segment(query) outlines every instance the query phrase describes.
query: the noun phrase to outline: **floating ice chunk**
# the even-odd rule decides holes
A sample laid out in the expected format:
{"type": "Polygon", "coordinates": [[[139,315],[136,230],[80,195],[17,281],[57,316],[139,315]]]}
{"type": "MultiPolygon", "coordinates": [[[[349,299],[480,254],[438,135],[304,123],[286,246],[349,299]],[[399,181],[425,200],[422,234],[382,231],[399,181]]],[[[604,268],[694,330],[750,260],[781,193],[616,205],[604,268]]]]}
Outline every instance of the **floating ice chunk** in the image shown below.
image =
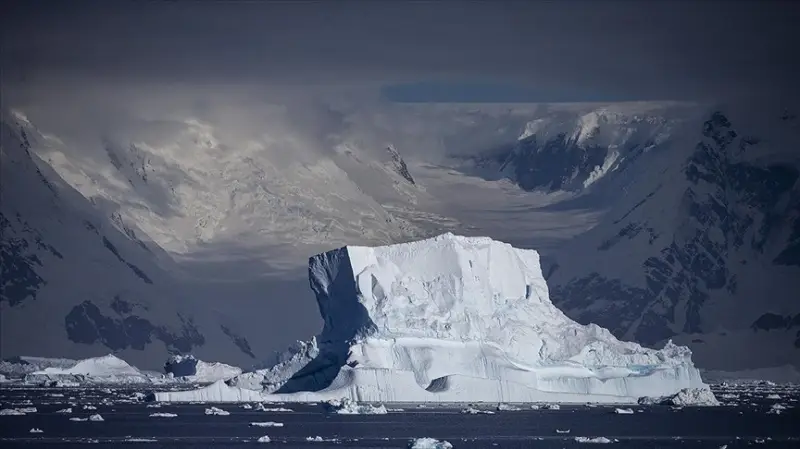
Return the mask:
{"type": "Polygon", "coordinates": [[[781,404],[773,404],[770,408],[770,410],[766,413],[773,414],[781,414],[782,412],[783,411],[787,409],[787,407],[781,404]]]}
{"type": "Polygon", "coordinates": [[[75,422],[84,422],[90,420],[87,418],[76,417],[73,417],[69,418],[69,420],[75,422]]]}
{"type": "Polygon", "coordinates": [[[560,405],[558,404],[546,404],[542,407],[545,409],[550,410],[560,410],[560,405]]]}
{"type": "Polygon", "coordinates": [[[122,441],[129,442],[137,442],[142,443],[153,442],[157,442],[157,440],[156,439],[148,438],[127,438],[122,441]]]}
{"type": "Polygon", "coordinates": [[[304,440],[311,442],[322,442],[325,440],[321,437],[319,436],[315,436],[313,437],[306,437],[306,439],[304,440]]]}
{"type": "Polygon", "coordinates": [[[559,434],[569,434],[571,430],[569,429],[559,430],[561,429],[556,429],[556,433],[559,434]]]}
{"type": "Polygon", "coordinates": [[[256,405],[255,410],[257,411],[272,412],[293,412],[293,410],[287,408],[277,407],[267,407],[262,403],[260,403],[256,405]]]}
{"type": "Polygon", "coordinates": [[[617,414],[634,414],[634,410],[629,408],[615,408],[614,412],[617,414]]]}
{"type": "Polygon", "coordinates": [[[259,443],[270,443],[271,441],[270,437],[265,435],[258,438],[257,441],[259,443]]]}
{"type": "Polygon", "coordinates": [[[26,413],[18,409],[3,409],[1,410],[0,411],[0,416],[22,416],[26,415],[26,413]]]}
{"type": "Polygon", "coordinates": [[[452,449],[453,445],[447,441],[442,441],[431,438],[426,437],[422,438],[413,439],[408,445],[409,449],[452,449]]]}
{"type": "Polygon", "coordinates": [[[89,405],[88,404],[83,406],[83,410],[96,410],[97,408],[95,406],[89,405]]]}
{"type": "Polygon", "coordinates": [[[216,407],[205,408],[205,413],[206,415],[210,415],[227,416],[231,413],[227,411],[216,407]]]}
{"type": "Polygon", "coordinates": [[[618,441],[616,439],[612,440],[605,437],[599,436],[601,437],[574,437],[575,441],[579,443],[586,443],[605,444],[612,443],[618,441]]]}
{"type": "Polygon", "coordinates": [[[642,405],[670,405],[682,407],[685,406],[717,406],[721,405],[709,388],[685,388],[672,395],[661,397],[645,397],[639,398],[638,403],[642,405]]]}
{"type": "Polygon", "coordinates": [[[522,410],[518,407],[512,405],[506,404],[502,404],[502,403],[497,406],[497,410],[500,411],[519,411],[522,410]]]}
{"type": "Polygon", "coordinates": [[[93,414],[89,416],[88,420],[91,421],[96,422],[100,422],[104,421],[103,417],[99,414],[93,414]]]}
{"type": "Polygon", "coordinates": [[[250,426],[259,427],[283,427],[284,425],[283,423],[277,422],[252,422],[251,421],[250,426]]]}
{"type": "Polygon", "coordinates": [[[477,409],[472,407],[468,407],[468,408],[462,410],[461,413],[464,414],[496,414],[493,412],[494,411],[477,409]]]}
{"type": "Polygon", "coordinates": [[[387,414],[388,412],[383,404],[375,406],[368,404],[359,404],[351,399],[347,398],[342,399],[336,399],[327,401],[326,406],[333,412],[339,414],[387,414]]]}
{"type": "Polygon", "coordinates": [[[29,433],[38,434],[43,433],[43,430],[38,428],[31,428],[29,432],[29,433]]]}
{"type": "Polygon", "coordinates": [[[770,394],[766,396],[766,399],[776,400],[780,400],[781,398],[781,396],[777,394],[770,394]]]}
{"type": "Polygon", "coordinates": [[[179,415],[172,413],[153,413],[148,416],[152,417],[171,418],[177,417],[179,415]]]}
{"type": "Polygon", "coordinates": [[[69,408],[61,409],[56,412],[56,413],[69,414],[73,413],[73,411],[71,407],[69,408]]]}
{"type": "Polygon", "coordinates": [[[252,405],[248,404],[242,404],[241,407],[243,409],[249,410],[253,408],[252,405]]]}

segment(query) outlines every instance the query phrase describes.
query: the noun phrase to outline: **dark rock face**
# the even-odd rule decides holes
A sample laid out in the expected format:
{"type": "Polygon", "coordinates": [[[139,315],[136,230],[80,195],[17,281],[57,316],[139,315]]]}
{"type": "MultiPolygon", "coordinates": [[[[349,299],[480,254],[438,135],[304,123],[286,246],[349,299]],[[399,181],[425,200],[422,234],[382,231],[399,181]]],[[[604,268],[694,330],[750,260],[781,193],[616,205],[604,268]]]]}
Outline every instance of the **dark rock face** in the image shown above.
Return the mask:
{"type": "Polygon", "coordinates": [[[241,351],[252,358],[256,358],[247,339],[239,335],[226,326],[220,324],[220,327],[224,334],[228,336],[241,351]]]}
{"type": "Polygon", "coordinates": [[[0,280],[0,301],[6,301],[13,307],[23,303],[26,299],[35,299],[38,291],[46,282],[37,272],[37,267],[42,267],[42,261],[36,252],[44,252],[62,260],[63,255],[52,246],[44,242],[42,236],[34,229],[29,226],[18,214],[10,219],[0,212],[0,280]]]}
{"type": "MultiPolygon", "coordinates": [[[[788,246],[773,262],[788,265],[797,264],[800,251],[800,225],[792,211],[799,195],[793,189],[800,176],[798,168],[788,164],[755,165],[740,161],[738,156],[757,149],[758,139],[741,137],[722,113],[716,112],[703,124],[701,140],[682,167],[688,186],[681,196],[679,221],[673,229],[665,229],[655,216],[642,221],[624,220],[630,213],[653,199],[657,191],[643,194],[641,201],[614,223],[619,225],[618,231],[604,240],[597,250],[607,251],[624,239],[643,239],[651,246],[658,236],[657,229],[674,232],[671,242],[642,261],[641,268],[646,275],[646,288],[632,288],[615,279],[607,279],[595,273],[550,288],[553,300],[580,321],[598,323],[618,335],[651,345],[679,333],[701,332],[705,329],[699,312],[713,291],[736,294],[738,282],[730,267],[743,261],[733,259],[738,250],[746,250],[748,254],[763,255],[765,248],[782,240],[781,229],[789,225],[794,230],[788,246]],[[593,306],[596,300],[603,306],[593,306]]],[[[770,326],[771,318],[763,316],[759,326],[770,326]]]]}
{"type": "Polygon", "coordinates": [[[581,188],[596,166],[602,166],[608,154],[608,148],[595,145],[579,146],[576,142],[571,140],[564,134],[560,134],[555,138],[545,141],[539,141],[535,135],[520,140],[517,145],[508,155],[503,167],[513,167],[513,177],[521,188],[528,191],[542,189],[550,191],[565,190],[577,190],[581,188]]]}
{"type": "Polygon", "coordinates": [[[392,167],[396,172],[412,185],[416,185],[415,181],[409,171],[406,163],[397,150],[390,146],[386,148],[390,155],[392,167]]]}
{"type": "Polygon", "coordinates": [[[205,338],[199,332],[191,320],[178,315],[182,324],[179,335],[162,326],[155,326],[151,322],[132,313],[133,309],[131,305],[117,297],[111,305],[117,316],[104,315],[100,309],[90,301],[85,301],[72,309],[65,317],[65,326],[69,340],[76,343],[89,344],[100,343],[113,350],[131,349],[144,350],[146,345],[151,344],[153,338],[160,340],[171,350],[184,353],[191,351],[193,347],[202,346],[205,342],[205,338]]]}

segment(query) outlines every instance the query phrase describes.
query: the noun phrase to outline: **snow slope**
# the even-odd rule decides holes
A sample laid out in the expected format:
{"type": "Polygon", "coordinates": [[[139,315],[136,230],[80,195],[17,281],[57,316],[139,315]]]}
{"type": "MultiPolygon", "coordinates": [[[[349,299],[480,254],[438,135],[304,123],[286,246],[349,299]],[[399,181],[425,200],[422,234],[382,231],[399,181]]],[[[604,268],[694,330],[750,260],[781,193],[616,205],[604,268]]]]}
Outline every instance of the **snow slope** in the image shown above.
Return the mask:
{"type": "Polygon", "coordinates": [[[196,391],[154,393],[158,401],[238,401],[245,400],[304,401],[344,398],[360,401],[511,402],[552,401],[575,402],[635,402],[640,396],[668,396],[686,388],[707,389],[692,363],[690,350],[670,344],[658,351],[615,339],[608,331],[595,325],[583,326],[569,319],[551,303],[536,251],[517,249],[489,238],[463,237],[447,233],[431,239],[379,247],[345,247],[310,258],[309,275],[325,325],[317,339],[320,350],[304,366],[288,365],[282,384],[256,389],[220,382],[196,391]]]}

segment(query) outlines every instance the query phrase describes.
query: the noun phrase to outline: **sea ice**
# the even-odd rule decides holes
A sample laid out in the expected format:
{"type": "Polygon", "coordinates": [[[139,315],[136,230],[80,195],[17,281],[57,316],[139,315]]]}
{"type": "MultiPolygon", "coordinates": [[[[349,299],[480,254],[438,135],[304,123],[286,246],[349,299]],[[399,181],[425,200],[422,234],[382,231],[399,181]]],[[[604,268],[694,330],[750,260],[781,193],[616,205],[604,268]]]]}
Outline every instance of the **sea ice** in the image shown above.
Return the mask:
{"type": "Polygon", "coordinates": [[[43,430],[38,428],[31,428],[29,432],[30,433],[43,433],[43,430]]]}
{"type": "Polygon", "coordinates": [[[227,411],[216,407],[212,407],[205,409],[205,415],[210,415],[227,416],[231,413],[227,411]]]}
{"type": "Polygon", "coordinates": [[[452,449],[453,445],[447,441],[442,441],[431,438],[419,438],[412,440],[409,444],[409,449],[452,449]]]}
{"type": "Polygon", "coordinates": [[[676,393],[671,395],[659,397],[646,397],[639,398],[638,403],[642,405],[652,405],[656,404],[663,405],[670,405],[679,407],[688,406],[720,406],[719,402],[710,390],[707,388],[688,388],[682,389],[676,393]]]}
{"type": "Polygon", "coordinates": [[[262,436],[257,439],[258,444],[259,443],[267,443],[271,442],[271,440],[269,436],[262,436]]]}
{"type": "Polygon", "coordinates": [[[618,441],[616,440],[612,440],[602,436],[600,437],[574,437],[575,441],[579,443],[585,443],[606,444],[618,441]]]}
{"type": "Polygon", "coordinates": [[[179,415],[172,413],[153,413],[148,416],[152,417],[171,418],[177,417],[179,415]]]}
{"type": "Polygon", "coordinates": [[[634,410],[629,408],[617,408],[613,411],[617,414],[634,414],[634,410]]]}
{"type": "Polygon", "coordinates": [[[1,410],[0,411],[0,416],[22,416],[26,415],[26,413],[17,409],[3,409],[1,410]]]}
{"type": "Polygon", "coordinates": [[[93,414],[89,416],[88,420],[91,421],[96,422],[100,422],[104,421],[103,417],[99,414],[93,414]]]}
{"type": "Polygon", "coordinates": [[[336,414],[387,414],[388,412],[384,405],[380,405],[374,406],[370,404],[359,404],[349,398],[345,398],[340,400],[332,400],[327,402],[327,407],[336,414]]]}
{"type": "Polygon", "coordinates": [[[155,392],[156,401],[191,402],[309,402],[346,399],[364,402],[472,402],[635,403],[639,397],[670,397],[684,405],[690,398],[708,402],[713,396],[692,362],[690,349],[669,343],[661,350],[647,349],[635,343],[618,341],[610,332],[594,324],[582,325],[571,320],[551,303],[537,251],[517,249],[485,237],[462,237],[447,233],[427,240],[379,247],[345,247],[314,256],[309,261],[309,276],[324,323],[321,333],[270,368],[243,374],[196,390],[155,392]]]}
{"type": "Polygon", "coordinates": [[[252,422],[251,421],[250,426],[257,427],[283,427],[284,425],[283,423],[275,422],[252,422]]]}

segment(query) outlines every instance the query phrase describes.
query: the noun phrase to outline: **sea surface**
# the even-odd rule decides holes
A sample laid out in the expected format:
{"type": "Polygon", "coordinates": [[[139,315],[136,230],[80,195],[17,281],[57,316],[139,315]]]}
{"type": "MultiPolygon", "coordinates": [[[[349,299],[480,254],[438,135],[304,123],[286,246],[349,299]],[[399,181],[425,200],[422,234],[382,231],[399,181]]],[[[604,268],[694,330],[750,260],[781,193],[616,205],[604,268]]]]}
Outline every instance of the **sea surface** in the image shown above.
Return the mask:
{"type": "Polygon", "coordinates": [[[156,404],[144,401],[146,391],[127,388],[46,388],[0,385],[0,409],[35,407],[37,411],[18,416],[0,416],[0,448],[35,447],[102,447],[183,448],[238,447],[255,444],[260,436],[269,436],[272,445],[289,448],[406,448],[414,438],[430,437],[450,442],[454,448],[548,448],[595,447],[593,443],[577,442],[576,437],[606,437],[613,447],[644,448],[734,448],[745,447],[800,448],[800,387],[763,384],[717,385],[713,390],[724,405],[717,407],[624,406],[633,410],[633,414],[617,414],[614,407],[583,405],[550,409],[546,406],[516,405],[520,410],[498,412],[496,404],[477,404],[475,408],[494,413],[464,414],[464,407],[406,404],[385,404],[391,411],[384,415],[340,415],[332,413],[322,404],[264,404],[272,408],[281,407],[292,411],[261,411],[256,404],[156,404]],[[205,414],[212,405],[231,413],[225,416],[205,414]],[[253,427],[252,422],[278,422],[282,427],[253,427]],[[87,418],[98,413],[104,421],[70,421],[70,418],[87,418]],[[150,417],[154,413],[173,413],[176,417],[150,417]],[[69,407],[73,413],[58,413],[69,407]],[[33,428],[40,429],[43,433],[30,433],[33,428]]]}

